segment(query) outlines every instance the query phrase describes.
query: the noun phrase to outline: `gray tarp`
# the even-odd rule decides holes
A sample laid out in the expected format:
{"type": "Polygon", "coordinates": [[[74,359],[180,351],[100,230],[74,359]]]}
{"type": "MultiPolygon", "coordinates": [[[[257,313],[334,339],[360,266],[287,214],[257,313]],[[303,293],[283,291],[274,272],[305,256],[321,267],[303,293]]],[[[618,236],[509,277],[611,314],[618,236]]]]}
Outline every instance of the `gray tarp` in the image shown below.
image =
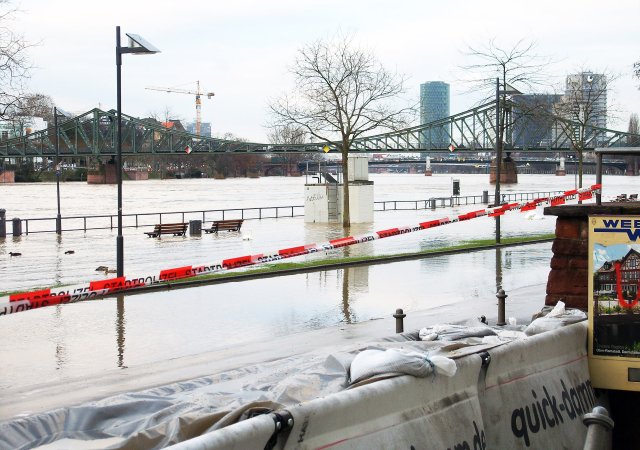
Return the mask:
{"type": "MultiPolygon", "coordinates": [[[[30,449],[64,439],[91,440],[114,438],[121,438],[118,442],[106,441],[112,449],[159,449],[231,424],[256,412],[283,408],[345,390],[348,386],[349,367],[358,349],[346,347],[329,356],[321,350],[157,388],[114,396],[68,409],[61,409],[0,424],[0,449],[30,449]]],[[[420,342],[416,332],[393,336],[371,344],[381,348],[405,348],[442,356],[459,357],[493,347],[497,344],[480,344],[472,340],[420,342]]],[[[357,385],[369,383],[373,380],[365,380],[357,385]]],[[[468,325],[479,325],[476,320],[468,325]]]]}

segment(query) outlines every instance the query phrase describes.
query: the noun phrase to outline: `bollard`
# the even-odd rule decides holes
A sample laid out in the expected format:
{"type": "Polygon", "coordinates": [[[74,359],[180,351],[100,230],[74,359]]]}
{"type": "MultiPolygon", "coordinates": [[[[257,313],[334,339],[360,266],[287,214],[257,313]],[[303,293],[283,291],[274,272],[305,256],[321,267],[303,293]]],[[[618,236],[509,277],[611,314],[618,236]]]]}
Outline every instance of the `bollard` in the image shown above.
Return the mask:
{"type": "Polygon", "coordinates": [[[200,220],[190,220],[189,223],[189,231],[190,235],[201,235],[202,229],[202,221],[200,220]]]}
{"type": "Polygon", "coordinates": [[[6,218],[5,213],[6,213],[5,209],[0,209],[0,238],[5,238],[6,236],[6,218]]]}
{"type": "Polygon", "coordinates": [[[605,434],[615,426],[613,420],[609,417],[609,413],[605,408],[597,406],[593,409],[591,413],[588,413],[583,416],[583,422],[588,428],[587,435],[583,449],[584,450],[599,450],[605,448],[604,443],[605,434]]]}
{"type": "Polygon", "coordinates": [[[21,236],[22,232],[22,224],[20,219],[19,218],[15,218],[12,220],[13,224],[13,236],[21,236]]]}
{"type": "Polygon", "coordinates": [[[482,203],[484,204],[488,204],[489,202],[489,198],[488,191],[483,191],[482,196],[482,203]]]}
{"type": "Polygon", "coordinates": [[[403,313],[403,309],[397,309],[395,314],[393,314],[393,316],[396,320],[396,333],[403,333],[404,331],[403,320],[405,316],[406,318],[406,314],[403,313]]]}
{"type": "Polygon", "coordinates": [[[496,296],[497,297],[499,302],[498,305],[498,321],[497,325],[502,326],[506,325],[505,318],[505,300],[508,295],[506,295],[504,290],[502,289],[501,288],[496,296]]]}

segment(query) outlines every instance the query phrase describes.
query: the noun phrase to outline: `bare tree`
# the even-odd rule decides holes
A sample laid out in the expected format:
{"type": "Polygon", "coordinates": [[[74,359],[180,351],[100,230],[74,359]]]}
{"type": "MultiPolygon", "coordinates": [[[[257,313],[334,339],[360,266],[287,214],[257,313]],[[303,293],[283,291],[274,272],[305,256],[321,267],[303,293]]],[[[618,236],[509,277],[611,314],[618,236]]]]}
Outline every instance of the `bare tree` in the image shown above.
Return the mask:
{"type": "MultiPolygon", "coordinates": [[[[508,100],[512,99],[508,92],[513,88],[522,92],[528,91],[532,93],[536,90],[546,91],[551,84],[549,71],[555,62],[552,58],[537,52],[537,42],[526,36],[510,46],[498,43],[496,38],[485,39],[473,44],[466,44],[466,49],[461,53],[472,62],[458,66],[458,80],[466,84],[469,92],[485,92],[484,102],[497,99],[499,111],[508,110],[508,100]]],[[[498,145],[496,149],[496,164],[502,164],[502,155],[506,132],[520,120],[528,119],[538,121],[537,116],[550,108],[548,98],[544,95],[534,95],[523,101],[518,102],[518,114],[500,114],[498,145]]]]}
{"type": "Polygon", "coordinates": [[[407,126],[416,106],[398,107],[393,101],[406,92],[405,83],[407,77],[384,68],[372,51],[356,46],[353,34],[345,34],[338,32],[332,39],[318,40],[302,47],[288,70],[293,77],[294,87],[290,93],[284,93],[268,102],[272,117],[271,127],[293,126],[301,128],[322,142],[338,148],[342,155],[342,167],[344,183],[343,226],[350,227],[348,175],[348,154],[354,140],[373,130],[380,129],[399,129],[407,126]]]}
{"type": "MultiPolygon", "coordinates": [[[[633,112],[630,116],[628,128],[628,133],[636,135],[640,135],[640,122],[637,114],[633,112]]],[[[628,163],[631,168],[632,166],[633,175],[639,175],[638,170],[638,160],[640,157],[636,156],[628,156],[624,158],[628,163]]],[[[627,146],[632,147],[636,147],[640,146],[640,143],[636,137],[629,136],[627,139],[627,146]]]]}
{"type": "Polygon", "coordinates": [[[558,139],[568,139],[578,154],[579,162],[578,169],[579,175],[579,187],[582,187],[584,151],[587,146],[597,146],[605,137],[602,133],[598,133],[589,127],[606,127],[606,122],[611,115],[613,108],[607,101],[607,96],[613,83],[618,76],[607,70],[597,73],[582,67],[577,73],[568,75],[564,84],[564,91],[559,102],[554,105],[554,114],[557,118],[556,123],[558,139]]]}
{"type": "Polygon", "coordinates": [[[15,32],[8,24],[14,17],[18,9],[11,6],[11,0],[0,0],[0,118],[5,118],[14,108],[18,107],[25,94],[25,82],[29,77],[29,70],[33,67],[28,56],[28,50],[35,45],[27,42],[23,36],[15,32]]]}

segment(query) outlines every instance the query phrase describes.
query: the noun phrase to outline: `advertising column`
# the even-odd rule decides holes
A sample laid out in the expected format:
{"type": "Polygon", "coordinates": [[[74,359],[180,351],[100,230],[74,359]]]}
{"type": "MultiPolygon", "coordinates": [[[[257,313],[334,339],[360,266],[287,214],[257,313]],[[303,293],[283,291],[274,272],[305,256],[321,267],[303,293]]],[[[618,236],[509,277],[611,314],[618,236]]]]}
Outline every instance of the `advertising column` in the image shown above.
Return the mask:
{"type": "Polygon", "coordinates": [[[640,275],[640,216],[589,216],[589,223],[589,366],[593,387],[624,390],[640,391],[640,292],[638,288],[640,275]]]}

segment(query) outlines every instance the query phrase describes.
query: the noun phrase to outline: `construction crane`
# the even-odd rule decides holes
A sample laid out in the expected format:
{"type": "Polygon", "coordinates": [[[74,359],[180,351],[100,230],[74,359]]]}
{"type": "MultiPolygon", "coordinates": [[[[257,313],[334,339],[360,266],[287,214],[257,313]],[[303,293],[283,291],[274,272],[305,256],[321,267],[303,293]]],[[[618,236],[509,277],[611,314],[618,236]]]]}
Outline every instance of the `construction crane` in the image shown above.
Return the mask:
{"type": "Polygon", "coordinates": [[[201,136],[201,101],[200,99],[201,95],[207,95],[208,100],[215,95],[213,92],[203,93],[200,89],[200,83],[201,82],[197,81],[197,91],[171,88],[155,87],[148,87],[145,89],[162,91],[170,93],[180,93],[194,95],[196,96],[196,134],[201,136]]]}

